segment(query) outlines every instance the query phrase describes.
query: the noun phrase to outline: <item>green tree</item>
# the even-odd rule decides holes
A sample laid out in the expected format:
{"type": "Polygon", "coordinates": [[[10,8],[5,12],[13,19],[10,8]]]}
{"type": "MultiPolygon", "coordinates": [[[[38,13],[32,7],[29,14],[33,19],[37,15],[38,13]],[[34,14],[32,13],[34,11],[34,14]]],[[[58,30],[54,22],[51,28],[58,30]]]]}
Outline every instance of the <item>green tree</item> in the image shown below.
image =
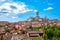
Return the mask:
{"type": "Polygon", "coordinates": [[[10,31],[7,27],[5,30],[6,34],[8,32],[9,34],[10,31]]]}

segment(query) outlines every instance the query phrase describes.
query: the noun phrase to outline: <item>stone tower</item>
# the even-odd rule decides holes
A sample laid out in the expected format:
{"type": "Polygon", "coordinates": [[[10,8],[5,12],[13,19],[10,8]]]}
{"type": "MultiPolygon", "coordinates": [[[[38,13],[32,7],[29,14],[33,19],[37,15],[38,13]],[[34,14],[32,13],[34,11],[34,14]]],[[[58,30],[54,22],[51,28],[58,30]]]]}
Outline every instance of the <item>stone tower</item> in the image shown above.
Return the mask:
{"type": "Polygon", "coordinates": [[[39,18],[39,12],[36,10],[35,9],[36,17],[39,18]]]}

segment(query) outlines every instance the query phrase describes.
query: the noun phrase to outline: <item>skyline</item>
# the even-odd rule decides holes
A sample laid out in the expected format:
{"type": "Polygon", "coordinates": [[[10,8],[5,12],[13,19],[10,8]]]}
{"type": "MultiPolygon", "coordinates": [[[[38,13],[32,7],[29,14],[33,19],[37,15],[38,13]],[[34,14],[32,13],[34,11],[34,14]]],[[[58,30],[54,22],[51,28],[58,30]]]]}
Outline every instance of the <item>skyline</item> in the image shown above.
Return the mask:
{"type": "Polygon", "coordinates": [[[60,20],[60,0],[55,1],[57,0],[37,0],[39,1],[35,0],[0,0],[0,21],[4,21],[15,22],[27,20],[29,17],[35,17],[36,15],[34,11],[37,10],[38,10],[40,18],[48,17],[46,18],[50,19],[56,19],[60,20]]]}

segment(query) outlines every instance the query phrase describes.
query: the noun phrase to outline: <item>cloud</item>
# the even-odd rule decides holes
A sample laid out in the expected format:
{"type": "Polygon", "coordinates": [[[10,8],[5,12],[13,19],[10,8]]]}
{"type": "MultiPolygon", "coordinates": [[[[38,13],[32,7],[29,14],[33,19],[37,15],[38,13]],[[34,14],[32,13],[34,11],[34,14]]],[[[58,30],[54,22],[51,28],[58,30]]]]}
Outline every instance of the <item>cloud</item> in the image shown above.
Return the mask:
{"type": "Polygon", "coordinates": [[[33,11],[33,12],[37,10],[31,9],[32,8],[28,6],[30,5],[27,5],[23,2],[17,2],[10,0],[0,0],[0,21],[4,21],[15,22],[25,20],[27,19],[20,18],[19,14],[25,13],[33,11]]]}
{"type": "Polygon", "coordinates": [[[12,13],[16,14],[29,12],[31,11],[35,11],[32,9],[28,8],[28,4],[27,6],[24,2],[18,1],[20,2],[16,2],[12,0],[0,0],[2,3],[1,5],[0,3],[0,13],[12,13]],[[3,4],[3,2],[4,2],[4,3],[3,4]]]}
{"type": "Polygon", "coordinates": [[[0,3],[2,3],[5,2],[3,3],[8,2],[13,2],[13,0],[0,0],[0,3]]]}
{"type": "Polygon", "coordinates": [[[8,14],[4,14],[7,16],[11,15],[7,13],[8,14]]]}
{"type": "Polygon", "coordinates": [[[55,8],[51,7],[47,7],[49,8],[43,9],[44,11],[49,10],[53,10],[55,8]]]}
{"type": "Polygon", "coordinates": [[[7,3],[9,2],[2,4],[0,7],[0,12],[4,12],[17,14],[20,13],[24,13],[32,11],[32,9],[27,8],[27,5],[21,2],[20,4],[14,2],[12,3],[7,3]]]}
{"type": "Polygon", "coordinates": [[[0,8],[0,21],[7,21],[14,22],[22,20],[23,19],[17,16],[22,13],[26,13],[31,11],[35,11],[32,9],[28,8],[28,4],[27,6],[24,2],[18,2],[20,3],[16,2],[13,2],[9,0],[8,1],[7,0],[1,1],[0,8]],[[4,2],[4,3],[3,4],[3,2],[4,2]]]}
{"type": "Polygon", "coordinates": [[[11,17],[14,19],[19,17],[13,16],[11,17]]]}
{"type": "Polygon", "coordinates": [[[34,12],[38,12],[38,10],[34,10],[34,12]]]}
{"type": "Polygon", "coordinates": [[[0,0],[0,2],[5,2],[7,0],[0,0]]]}

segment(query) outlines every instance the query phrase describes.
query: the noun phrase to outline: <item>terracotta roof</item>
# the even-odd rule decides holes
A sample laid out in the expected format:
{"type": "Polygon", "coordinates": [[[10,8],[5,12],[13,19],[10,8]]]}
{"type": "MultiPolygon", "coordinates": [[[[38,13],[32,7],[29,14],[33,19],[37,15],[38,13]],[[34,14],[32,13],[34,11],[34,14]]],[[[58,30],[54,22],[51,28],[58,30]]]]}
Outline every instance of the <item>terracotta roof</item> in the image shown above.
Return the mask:
{"type": "Polygon", "coordinates": [[[0,34],[4,34],[6,32],[0,32],[0,34]]]}

